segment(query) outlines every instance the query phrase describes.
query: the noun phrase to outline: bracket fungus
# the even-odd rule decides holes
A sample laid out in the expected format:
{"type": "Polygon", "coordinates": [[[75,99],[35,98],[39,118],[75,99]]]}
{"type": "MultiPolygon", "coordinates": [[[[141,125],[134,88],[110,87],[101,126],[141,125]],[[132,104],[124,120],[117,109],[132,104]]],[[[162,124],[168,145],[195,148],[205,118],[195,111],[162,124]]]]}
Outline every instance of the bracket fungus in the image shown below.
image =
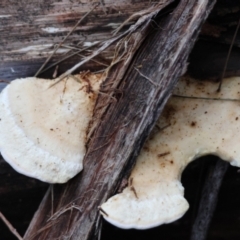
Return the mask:
{"type": "Polygon", "coordinates": [[[112,197],[105,203],[101,207],[101,213],[106,220],[118,227],[123,228],[127,228],[146,229],[174,221],[183,216],[189,206],[184,196],[184,189],[180,181],[181,175],[188,163],[201,156],[209,154],[213,154],[218,156],[224,160],[229,161],[231,165],[240,167],[240,137],[239,133],[240,129],[240,77],[224,79],[221,92],[217,92],[218,84],[206,81],[202,82],[185,78],[180,81],[174,91],[173,95],[168,102],[157,124],[158,128],[155,129],[149,139],[144,146],[139,156],[135,167],[132,172],[128,182],[128,187],[123,190],[123,192],[112,197]]]}
{"type": "Polygon", "coordinates": [[[82,170],[82,161],[85,154],[85,144],[88,125],[92,115],[96,97],[97,96],[95,92],[99,89],[101,76],[86,72],[78,75],[68,77],[58,83],[58,79],[54,80],[49,80],[34,78],[17,79],[11,82],[0,94],[0,148],[3,158],[17,171],[25,175],[50,183],[64,183],[74,176],[82,170]]]}

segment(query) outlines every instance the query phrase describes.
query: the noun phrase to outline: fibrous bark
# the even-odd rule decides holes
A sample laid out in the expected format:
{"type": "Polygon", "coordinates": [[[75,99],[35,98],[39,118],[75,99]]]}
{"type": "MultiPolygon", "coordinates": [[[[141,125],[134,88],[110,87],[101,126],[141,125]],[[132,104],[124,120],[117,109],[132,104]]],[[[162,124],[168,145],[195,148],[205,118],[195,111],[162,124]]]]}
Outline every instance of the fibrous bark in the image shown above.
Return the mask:
{"type": "MultiPolygon", "coordinates": [[[[116,191],[123,177],[127,176],[134,164],[137,154],[159,116],[178,78],[185,71],[187,58],[198,34],[201,25],[208,15],[215,2],[204,0],[197,1],[189,0],[181,0],[170,14],[165,14],[161,18],[157,18],[152,21],[147,20],[142,26],[144,33],[141,39],[141,47],[136,51],[138,44],[133,44],[135,53],[128,57],[127,65],[123,60],[113,66],[105,83],[102,87],[104,94],[100,94],[96,107],[94,118],[97,122],[94,126],[94,131],[88,144],[88,152],[85,158],[84,171],[66,185],[54,187],[53,194],[49,191],[38,210],[26,234],[24,239],[79,239],[84,240],[93,239],[98,235],[100,228],[100,218],[98,210],[98,206],[116,191]],[[124,76],[119,68],[124,69],[124,76]],[[105,95],[111,95],[110,99],[105,95]],[[117,76],[113,71],[118,72],[117,76]]],[[[139,36],[138,31],[135,36],[139,36]]]]}

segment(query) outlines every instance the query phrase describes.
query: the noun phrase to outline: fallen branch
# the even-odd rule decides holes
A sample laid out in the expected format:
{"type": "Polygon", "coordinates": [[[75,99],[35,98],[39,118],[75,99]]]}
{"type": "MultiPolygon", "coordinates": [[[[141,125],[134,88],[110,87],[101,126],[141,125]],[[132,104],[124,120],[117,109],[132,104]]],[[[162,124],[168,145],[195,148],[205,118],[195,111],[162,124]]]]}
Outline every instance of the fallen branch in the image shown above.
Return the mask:
{"type": "MultiPolygon", "coordinates": [[[[56,220],[52,220],[52,226],[38,234],[35,239],[75,239],[88,240],[98,238],[101,231],[101,222],[97,207],[117,190],[123,177],[127,177],[134,165],[136,157],[145,140],[151,131],[171,93],[173,87],[186,68],[186,62],[190,51],[197,37],[201,25],[207,17],[215,2],[206,0],[181,0],[178,5],[173,5],[174,9],[171,14],[166,14],[160,19],[155,19],[158,28],[151,27],[152,20],[149,15],[141,18],[142,24],[135,29],[128,38],[119,42],[126,54],[116,61],[117,63],[111,66],[106,80],[100,91],[107,94],[100,94],[97,103],[94,116],[95,121],[88,146],[88,151],[84,163],[84,171],[66,185],[54,187],[54,213],[61,211],[63,207],[73,203],[84,211],[67,211],[59,216],[56,220]],[[154,80],[156,86],[148,80],[154,80]],[[141,73],[136,71],[136,66],[141,73]],[[113,96],[117,101],[112,101],[113,96]]],[[[26,233],[24,239],[30,239],[37,231],[45,226],[51,213],[51,197],[48,193],[43,200],[26,233]]],[[[65,76],[121,38],[116,37],[102,45],[99,50],[67,72],[65,76]]],[[[155,10],[151,17],[155,16],[161,10],[163,5],[158,5],[159,8],[155,10]]],[[[165,0],[160,2],[166,6],[170,2],[165,0]]]]}

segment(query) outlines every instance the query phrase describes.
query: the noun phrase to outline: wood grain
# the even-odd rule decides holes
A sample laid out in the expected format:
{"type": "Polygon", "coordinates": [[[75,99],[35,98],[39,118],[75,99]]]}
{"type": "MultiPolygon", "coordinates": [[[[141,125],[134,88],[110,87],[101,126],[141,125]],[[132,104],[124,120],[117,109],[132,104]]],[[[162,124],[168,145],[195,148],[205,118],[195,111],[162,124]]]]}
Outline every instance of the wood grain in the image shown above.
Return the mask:
{"type": "MultiPolygon", "coordinates": [[[[103,1],[105,5],[101,5],[99,1],[59,0],[55,1],[51,0],[35,0],[31,1],[25,0],[1,0],[0,4],[0,66],[1,78],[4,80],[12,80],[20,77],[33,76],[41,65],[53,50],[55,45],[59,44],[82,16],[98,5],[94,10],[72,34],[70,38],[66,41],[65,45],[74,46],[81,49],[90,44],[97,41],[103,41],[112,36],[112,31],[114,30],[132,14],[148,7],[151,3],[147,0],[136,0],[133,5],[131,0],[118,1],[114,0],[103,1]]],[[[83,58],[77,55],[60,65],[59,70],[59,74],[64,72],[75,63],[83,58]]],[[[61,47],[51,62],[52,63],[62,58],[69,49],[61,47]]],[[[113,54],[111,51],[105,51],[101,58],[102,62],[109,63],[113,54]]],[[[96,65],[91,62],[83,68],[86,69],[96,69],[96,65]]],[[[42,76],[47,78],[52,77],[53,69],[42,76]]],[[[85,55],[89,52],[84,52],[85,55]]]]}
{"type": "MultiPolygon", "coordinates": [[[[116,101],[109,103],[103,101],[104,97],[100,95],[96,108],[108,105],[102,116],[94,115],[98,121],[98,125],[89,143],[89,150],[84,162],[84,171],[66,185],[55,187],[54,194],[53,209],[51,209],[51,194],[46,195],[26,234],[24,239],[79,239],[84,240],[98,238],[101,229],[100,218],[98,211],[98,206],[116,191],[123,177],[127,176],[134,164],[137,155],[144,142],[161,112],[178,78],[184,72],[188,55],[197,37],[201,25],[207,17],[215,2],[204,0],[199,1],[187,0],[182,0],[170,14],[165,14],[162,18],[153,20],[158,24],[153,26],[152,30],[136,53],[130,66],[121,79],[113,95],[116,101]],[[51,211],[61,213],[50,221],[51,211]],[[78,209],[72,209],[73,203],[78,209]],[[63,213],[63,209],[70,209],[63,213]]],[[[112,83],[115,79],[110,78],[106,83],[112,83]]]]}

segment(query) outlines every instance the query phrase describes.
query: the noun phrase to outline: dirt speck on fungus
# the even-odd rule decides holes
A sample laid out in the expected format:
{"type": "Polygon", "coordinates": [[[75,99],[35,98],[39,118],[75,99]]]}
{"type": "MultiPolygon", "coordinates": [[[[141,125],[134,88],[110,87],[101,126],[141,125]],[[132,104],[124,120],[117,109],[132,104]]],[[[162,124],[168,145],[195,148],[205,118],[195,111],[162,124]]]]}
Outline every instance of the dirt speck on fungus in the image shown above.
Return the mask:
{"type": "Polygon", "coordinates": [[[190,125],[192,126],[190,127],[196,127],[197,123],[196,121],[192,121],[190,125]]]}

